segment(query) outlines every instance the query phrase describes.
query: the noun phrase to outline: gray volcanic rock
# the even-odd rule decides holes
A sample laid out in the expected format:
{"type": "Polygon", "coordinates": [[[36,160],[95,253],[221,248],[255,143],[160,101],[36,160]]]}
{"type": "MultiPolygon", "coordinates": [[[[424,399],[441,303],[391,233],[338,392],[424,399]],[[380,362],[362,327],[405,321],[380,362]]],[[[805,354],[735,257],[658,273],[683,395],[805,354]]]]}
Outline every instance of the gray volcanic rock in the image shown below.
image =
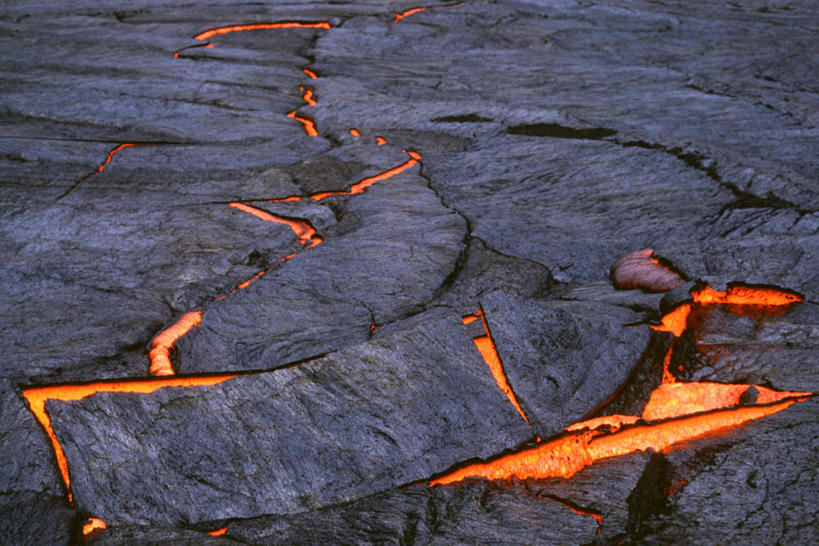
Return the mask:
{"type": "Polygon", "coordinates": [[[288,516],[268,516],[228,523],[227,535],[255,544],[400,543],[490,543],[494,544],[583,543],[620,536],[625,533],[627,520],[626,499],[642,474],[648,459],[647,455],[639,453],[603,462],[588,468],[567,480],[536,480],[501,482],[468,480],[461,483],[431,487],[420,485],[381,493],[343,505],[288,516]],[[597,517],[603,519],[599,526],[597,517]]]}
{"type": "Polygon", "coordinates": [[[573,423],[591,415],[617,391],[629,378],[648,344],[649,332],[647,326],[630,326],[637,318],[634,313],[623,308],[594,303],[549,301],[525,299],[494,292],[481,298],[481,306],[510,385],[527,417],[541,438],[548,438],[573,423]]]}
{"type": "Polygon", "coordinates": [[[641,543],[656,544],[675,542],[689,543],[705,541],[716,545],[738,540],[764,543],[801,544],[814,543],[819,532],[819,503],[815,495],[819,482],[817,463],[819,443],[816,421],[819,416],[819,402],[814,400],[797,404],[779,413],[721,436],[692,441],[676,447],[667,457],[669,480],[679,488],[667,501],[667,506],[658,514],[644,514],[645,520],[634,531],[641,543]]]}
{"type": "Polygon", "coordinates": [[[783,309],[758,307],[746,309],[738,306],[710,306],[694,309],[689,319],[689,327],[694,330],[693,349],[678,376],[682,381],[712,381],[724,383],[743,383],[764,385],[780,390],[819,392],[819,372],[815,365],[819,342],[819,305],[811,303],[798,303],[783,309]]]}
{"type": "Polygon", "coordinates": [[[3,542],[10,544],[51,544],[68,543],[71,531],[71,525],[75,512],[68,503],[53,453],[50,440],[29,409],[17,386],[9,381],[0,379],[0,482],[0,521],[4,522],[3,529],[3,542]]]}
{"type": "Polygon", "coordinates": [[[382,324],[418,311],[440,291],[456,268],[464,248],[465,226],[462,218],[445,207],[421,178],[403,173],[368,188],[365,194],[344,198],[342,217],[337,225],[323,234],[325,240],[321,245],[300,254],[236,295],[208,306],[199,328],[179,344],[179,371],[192,372],[246,369],[269,369],[367,339],[371,323],[382,324]]]}
{"type": "Polygon", "coordinates": [[[77,506],[110,523],[155,523],[174,524],[277,513],[290,513],[346,501],[435,474],[462,460],[490,456],[531,438],[531,431],[498,388],[461,323],[450,319],[436,322],[284,370],[239,377],[208,387],[161,389],[149,395],[102,392],[75,402],[47,401],[46,406],[72,472],[72,489],[77,506]]]}

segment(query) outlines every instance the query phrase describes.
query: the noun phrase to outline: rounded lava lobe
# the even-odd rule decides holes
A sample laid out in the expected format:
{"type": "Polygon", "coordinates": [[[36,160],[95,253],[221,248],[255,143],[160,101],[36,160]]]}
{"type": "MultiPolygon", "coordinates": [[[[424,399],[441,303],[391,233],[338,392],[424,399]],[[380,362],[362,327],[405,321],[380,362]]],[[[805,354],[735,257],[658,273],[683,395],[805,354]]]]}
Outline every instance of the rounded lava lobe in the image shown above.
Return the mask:
{"type": "Polygon", "coordinates": [[[645,249],[628,254],[619,260],[611,267],[610,278],[617,289],[639,289],[649,292],[665,292],[670,291],[682,284],[684,280],[676,272],[661,264],[659,260],[652,257],[653,249],[645,249]]]}

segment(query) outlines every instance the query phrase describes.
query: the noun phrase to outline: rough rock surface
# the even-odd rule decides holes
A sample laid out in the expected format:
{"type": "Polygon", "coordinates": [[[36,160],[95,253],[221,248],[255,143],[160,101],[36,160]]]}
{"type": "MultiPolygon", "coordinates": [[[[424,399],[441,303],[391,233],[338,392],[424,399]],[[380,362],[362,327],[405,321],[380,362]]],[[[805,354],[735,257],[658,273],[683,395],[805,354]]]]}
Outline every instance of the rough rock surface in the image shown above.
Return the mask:
{"type": "MultiPolygon", "coordinates": [[[[600,413],[638,414],[661,376],[669,345],[682,380],[750,382],[788,390],[816,390],[817,358],[815,305],[819,302],[819,16],[812,0],[743,0],[692,5],[679,0],[470,0],[429,2],[441,8],[395,14],[425,4],[418,1],[168,2],[4,2],[0,7],[0,337],[3,423],[0,425],[0,533],[8,543],[64,542],[80,538],[46,440],[19,394],[30,385],[146,377],[155,336],[184,313],[199,310],[203,318],[170,352],[178,373],[252,370],[260,373],[225,384],[153,395],[101,394],[74,403],[50,403],[73,461],[89,460],[89,441],[101,474],[125,467],[102,464],[135,448],[150,451],[154,446],[99,442],[101,430],[118,430],[114,416],[159,439],[191,440],[225,462],[236,448],[201,435],[214,415],[230,415],[231,423],[283,419],[295,406],[339,413],[370,403],[350,395],[341,406],[311,396],[270,416],[242,410],[270,403],[270,393],[230,387],[299,375],[299,368],[406,337],[445,317],[475,313],[482,304],[517,395],[548,417],[535,424],[542,433],[609,400],[600,413]],[[614,288],[606,276],[618,257],[650,247],[691,282],[779,285],[803,294],[807,302],[778,317],[713,310],[692,318],[698,326],[672,342],[669,334],[643,332],[661,313],[659,295],[614,288]],[[227,205],[244,200],[281,218],[309,221],[324,242],[307,251],[286,223],[267,222],[227,205]],[[287,197],[344,189],[400,164],[417,151],[422,159],[354,196],[270,202],[287,197]],[[324,20],[329,27],[250,30],[194,39],[199,32],[225,25],[324,20]],[[565,385],[581,389],[554,407],[540,366],[564,370],[565,385]],[[149,431],[132,422],[151,400],[175,398],[160,424],[149,431]],[[90,421],[68,419],[70,411],[98,405],[90,421]],[[491,303],[499,290],[517,307],[493,309],[491,303]]],[[[791,484],[771,488],[771,500],[754,501],[760,488],[724,487],[741,457],[751,466],[741,468],[764,476],[768,466],[785,477],[796,471],[781,465],[798,438],[816,435],[816,405],[787,410],[810,413],[800,424],[758,435],[724,435],[724,460],[670,499],[672,509],[654,525],[664,475],[680,465],[656,456],[636,486],[612,496],[614,512],[628,514],[624,532],[620,522],[610,539],[706,542],[743,537],[744,528],[774,542],[815,542],[816,517],[798,509],[786,511],[805,492],[791,484]],[[687,527],[698,503],[727,503],[732,522],[710,510],[704,527],[687,527]]],[[[395,541],[595,541],[593,519],[531,497],[532,483],[498,489],[485,483],[395,493],[404,474],[381,467],[391,477],[377,491],[349,477],[349,506],[376,502],[377,513],[363,509],[362,526],[340,536],[365,537],[369,526],[395,541]],[[556,508],[582,523],[564,534],[539,534],[541,518],[515,519],[556,508]],[[454,507],[451,520],[423,503],[454,507]]],[[[455,391],[440,386],[416,391],[412,408],[387,405],[402,421],[383,424],[411,431],[449,458],[491,456],[531,434],[487,373],[470,340],[479,324],[450,340],[472,356],[440,364],[427,346],[410,346],[395,360],[425,369],[442,369],[452,381],[483,366],[481,401],[492,396],[490,407],[457,406],[470,415],[501,412],[473,424],[485,435],[440,443],[438,401],[455,399],[455,391]]],[[[163,496],[168,489],[135,485],[128,492],[132,513],[149,510],[160,527],[109,527],[109,541],[183,542],[221,525],[237,507],[257,505],[261,498],[244,497],[249,470],[219,484],[236,503],[163,496]],[[214,527],[168,528],[193,511],[214,527]],[[154,494],[165,499],[152,507],[140,503],[154,494]]],[[[78,514],[109,496],[93,494],[78,462],[78,514]]],[[[326,516],[304,504],[303,523],[275,524],[323,541],[308,522],[326,516]]],[[[293,438],[304,436],[304,446],[332,441],[292,422],[293,438]]],[[[373,370],[367,394],[393,376],[373,370]]],[[[240,429],[227,427],[241,453],[249,453],[240,429]]],[[[305,448],[293,448],[294,461],[317,461],[305,448]]],[[[616,478],[604,473],[593,479],[607,492],[616,478]]],[[[419,464],[412,479],[427,479],[432,469],[419,464]]],[[[108,492],[117,485],[102,480],[94,486],[108,492]]],[[[362,378],[338,378],[338,389],[362,378]]],[[[273,488],[273,481],[255,481],[252,487],[273,488]]],[[[350,457],[367,458],[359,445],[350,457]]]]}
{"type": "Polygon", "coordinates": [[[811,303],[799,303],[784,309],[760,308],[745,310],[738,306],[713,306],[695,310],[689,320],[690,327],[693,331],[693,346],[677,377],[686,381],[712,381],[726,383],[744,383],[764,385],[781,390],[818,392],[819,388],[819,372],[815,364],[819,343],[819,305],[811,303]]]}
{"type": "Polygon", "coordinates": [[[333,543],[491,543],[495,544],[548,543],[588,543],[620,536],[625,533],[628,514],[624,509],[627,497],[642,475],[647,459],[645,454],[634,454],[589,468],[567,480],[541,480],[501,482],[470,480],[461,484],[430,487],[421,485],[382,493],[348,504],[290,516],[275,516],[230,522],[227,533],[230,537],[256,544],[285,544],[296,542],[316,544],[333,543]]]}
{"type": "Polygon", "coordinates": [[[0,380],[0,502],[0,521],[4,522],[3,529],[4,541],[14,544],[51,544],[64,543],[69,540],[71,522],[75,512],[68,504],[54,457],[50,441],[29,410],[19,390],[11,381],[0,380]]]}
{"type": "Polygon", "coordinates": [[[511,387],[529,421],[541,438],[548,438],[573,423],[589,417],[626,383],[647,347],[650,332],[646,326],[635,326],[636,314],[623,308],[594,303],[545,301],[507,296],[501,292],[494,292],[481,298],[481,307],[511,387]]]}
{"type": "Polygon", "coordinates": [[[532,432],[499,389],[456,316],[339,352],[296,367],[235,378],[210,387],[160,389],[151,394],[99,393],[75,402],[47,401],[46,406],[71,468],[72,488],[77,506],[111,523],[190,523],[230,517],[247,517],[269,513],[291,513],[351,499],[418,480],[443,471],[462,460],[487,457],[531,439],[532,432]]]}
{"type": "Polygon", "coordinates": [[[635,533],[644,543],[696,542],[706,536],[708,541],[716,544],[734,541],[793,544],[815,542],[819,528],[817,517],[819,506],[815,493],[819,484],[817,461],[819,446],[816,419],[819,403],[815,400],[798,404],[779,414],[719,438],[702,439],[681,445],[667,456],[669,484],[677,489],[659,513],[644,515],[645,519],[635,533]]]}

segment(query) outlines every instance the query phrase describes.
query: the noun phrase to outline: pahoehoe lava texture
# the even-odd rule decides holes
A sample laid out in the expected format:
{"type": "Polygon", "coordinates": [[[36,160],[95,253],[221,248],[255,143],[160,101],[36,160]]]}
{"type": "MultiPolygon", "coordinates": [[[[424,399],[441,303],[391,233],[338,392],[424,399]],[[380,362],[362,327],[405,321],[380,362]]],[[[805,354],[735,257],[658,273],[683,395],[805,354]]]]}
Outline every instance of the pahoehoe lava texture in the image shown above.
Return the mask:
{"type": "Polygon", "coordinates": [[[72,471],[72,489],[77,506],[113,523],[176,524],[275,513],[292,513],[345,501],[431,476],[462,460],[488,456],[531,439],[532,432],[498,388],[457,315],[338,352],[297,367],[236,378],[217,385],[195,389],[164,389],[148,395],[100,393],[76,402],[48,401],[46,405],[72,471]]]}
{"type": "Polygon", "coordinates": [[[242,2],[188,3],[135,0],[124,7],[83,0],[69,3],[4,2],[0,9],[0,341],[5,351],[0,373],[0,537],[10,544],[78,542],[85,516],[104,518],[109,528],[90,537],[107,543],[458,542],[537,543],[757,541],[810,544],[819,534],[815,502],[817,404],[803,402],[771,417],[657,454],[638,453],[596,463],[568,480],[479,481],[430,487],[421,483],[439,473],[520,447],[538,434],[544,440],[591,413],[640,415],[671,348],[670,373],[678,381],[754,384],[781,390],[819,391],[819,131],[819,15],[812,0],[697,3],[667,0],[541,1],[537,0],[242,2]],[[157,390],[150,394],[102,392],[81,400],[46,404],[69,459],[74,504],[66,496],[49,439],[28,408],[21,388],[147,377],[152,339],[191,310],[203,320],[168,350],[176,374],[244,373],[217,385],[157,390]],[[781,287],[802,294],[806,302],[778,309],[717,305],[694,308],[683,336],[648,331],[662,317],[660,290],[678,282],[667,270],[631,263],[637,284],[609,279],[610,267],[630,252],[651,248],[685,281],[666,301],[681,301],[696,282],[720,289],[733,282],[781,287]],[[482,309],[509,384],[532,424],[528,426],[496,383],[471,338],[485,335],[482,322],[460,323],[482,309]],[[228,204],[237,202],[312,225],[323,242],[307,250],[289,225],[268,222],[228,204]],[[286,197],[338,191],[406,162],[411,151],[422,159],[360,194],[282,201],[286,197]],[[312,26],[245,30],[192,38],[218,26],[307,21],[312,26]],[[313,120],[318,135],[310,136],[299,118],[313,120]],[[204,534],[227,526],[225,538],[204,534]]]}

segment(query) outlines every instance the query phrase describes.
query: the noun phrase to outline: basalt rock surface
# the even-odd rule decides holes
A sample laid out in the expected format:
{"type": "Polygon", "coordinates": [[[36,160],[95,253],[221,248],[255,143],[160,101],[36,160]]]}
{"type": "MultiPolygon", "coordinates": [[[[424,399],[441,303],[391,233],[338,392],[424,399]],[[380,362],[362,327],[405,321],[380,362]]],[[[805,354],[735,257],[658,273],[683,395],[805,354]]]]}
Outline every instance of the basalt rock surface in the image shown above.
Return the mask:
{"type": "Polygon", "coordinates": [[[422,484],[439,473],[515,450],[536,436],[546,439],[580,418],[617,414],[638,416],[667,371],[677,380],[749,384],[789,391],[818,391],[819,271],[819,69],[819,16],[811,0],[696,4],[676,0],[393,2],[366,0],[186,4],[159,2],[4,2],[0,10],[0,338],[5,353],[0,372],[0,537],[12,544],[77,542],[85,516],[103,517],[109,527],[86,538],[106,543],[303,542],[723,542],[737,540],[810,544],[819,532],[815,502],[817,403],[801,402],[776,415],[680,445],[664,455],[639,453],[599,462],[568,479],[422,484]],[[694,283],[743,283],[789,289],[807,300],[781,309],[696,306],[682,335],[650,330],[668,310],[659,294],[617,289],[608,277],[612,264],[629,253],[650,248],[687,281],[664,301],[681,303],[694,283]],[[20,392],[37,386],[147,378],[153,338],[193,310],[202,320],[167,349],[176,374],[242,373],[222,383],[141,393],[100,392],[80,400],[46,402],[72,473],[73,504],[68,500],[51,443],[20,392]],[[511,387],[533,426],[528,427],[495,381],[473,340],[490,334],[511,387]],[[283,23],[289,28],[240,29],[195,39],[216,26],[283,23]],[[459,323],[482,309],[487,326],[459,323]],[[316,232],[310,243],[298,234],[307,225],[316,232]],[[226,526],[228,540],[204,534],[226,526]]]}

